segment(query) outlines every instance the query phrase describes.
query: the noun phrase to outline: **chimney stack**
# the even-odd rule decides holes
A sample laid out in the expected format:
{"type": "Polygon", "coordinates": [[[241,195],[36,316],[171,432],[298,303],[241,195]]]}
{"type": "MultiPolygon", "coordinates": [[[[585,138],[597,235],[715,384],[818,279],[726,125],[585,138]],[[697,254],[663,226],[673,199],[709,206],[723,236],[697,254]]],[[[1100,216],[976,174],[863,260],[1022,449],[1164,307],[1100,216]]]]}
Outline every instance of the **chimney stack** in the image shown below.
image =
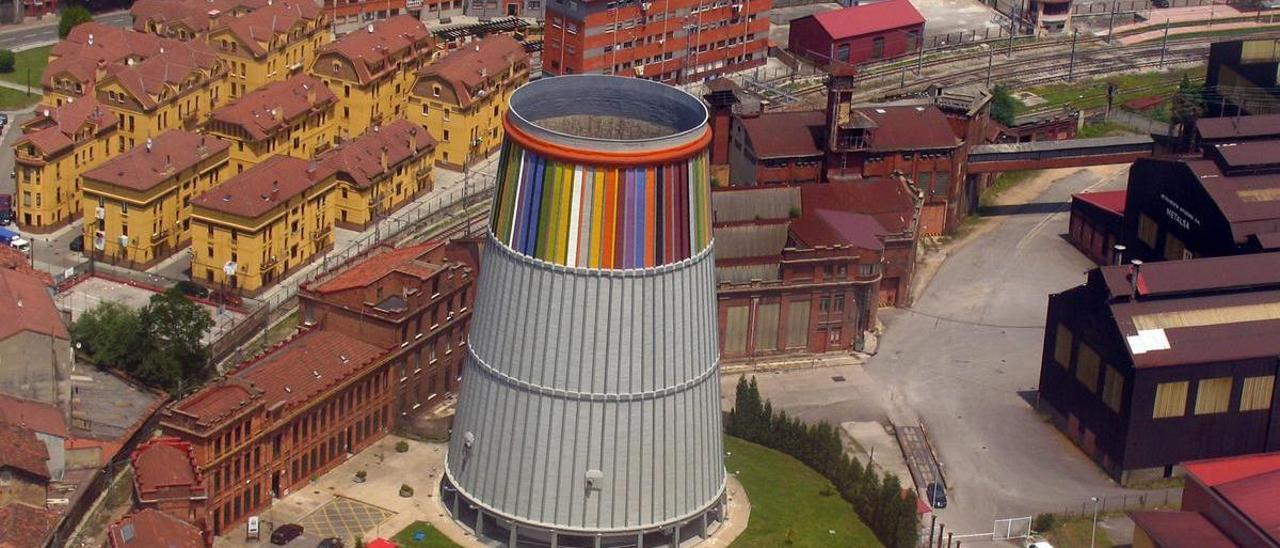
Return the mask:
{"type": "Polygon", "coordinates": [[[1115,262],[1114,264],[1118,266],[1124,264],[1123,257],[1124,253],[1127,249],[1126,245],[1120,244],[1116,244],[1114,247],[1114,254],[1115,262]]]}
{"type": "Polygon", "coordinates": [[[1138,292],[1139,279],[1141,266],[1143,265],[1143,261],[1134,258],[1131,262],[1130,274],[1129,272],[1131,294],[1130,295],[1131,299],[1136,299],[1138,292]]]}
{"type": "Polygon", "coordinates": [[[388,155],[388,150],[385,145],[380,148],[380,161],[382,169],[385,173],[389,168],[388,155]]]}

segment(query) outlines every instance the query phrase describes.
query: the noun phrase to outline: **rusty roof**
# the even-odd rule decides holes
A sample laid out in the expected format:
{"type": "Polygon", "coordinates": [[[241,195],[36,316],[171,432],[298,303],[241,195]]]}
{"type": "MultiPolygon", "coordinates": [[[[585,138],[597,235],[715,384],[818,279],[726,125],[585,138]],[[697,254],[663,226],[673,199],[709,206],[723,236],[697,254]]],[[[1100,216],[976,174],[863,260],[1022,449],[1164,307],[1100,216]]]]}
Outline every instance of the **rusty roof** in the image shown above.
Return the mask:
{"type": "Polygon", "coordinates": [[[147,191],[178,173],[196,166],[202,161],[223,153],[229,148],[229,143],[211,136],[175,129],[166,132],[140,146],[135,146],[123,154],[118,155],[97,167],[84,173],[84,178],[138,191],[147,191]]]}
{"type": "Polygon", "coordinates": [[[47,272],[32,267],[30,259],[26,254],[16,249],[9,246],[0,246],[0,268],[17,271],[35,278],[46,286],[50,287],[54,285],[52,276],[47,272]]]}
{"type": "Polygon", "coordinates": [[[18,502],[12,502],[5,505],[0,506],[0,548],[29,548],[35,546],[42,546],[60,517],[58,512],[42,508],[37,508],[18,502]]]}
{"type": "Polygon", "coordinates": [[[821,111],[786,111],[784,112],[765,112],[753,115],[739,116],[734,119],[742,126],[750,141],[751,149],[758,159],[822,156],[826,130],[826,114],[821,111]]]}
{"type": "Polygon", "coordinates": [[[891,178],[872,178],[849,182],[833,182],[825,184],[801,185],[802,204],[826,204],[827,208],[834,210],[871,215],[889,235],[906,233],[913,230],[913,221],[915,214],[915,201],[905,183],[891,178]]]}
{"type": "Polygon", "coordinates": [[[0,393],[0,423],[26,428],[40,433],[65,438],[69,437],[65,417],[58,407],[47,403],[20,398],[6,394],[0,393]]]}
{"type": "Polygon", "coordinates": [[[871,150],[880,151],[913,150],[954,148],[959,146],[960,140],[954,133],[944,113],[935,105],[877,105],[854,107],[854,111],[870,120],[874,125],[869,132],[868,144],[871,150]]]}
{"type": "Polygon", "coordinates": [[[1246,116],[1210,118],[1203,118],[1196,120],[1196,130],[1203,140],[1220,140],[1243,139],[1274,136],[1280,137],[1280,114],[1262,114],[1246,116]]]}
{"type": "Polygon", "coordinates": [[[287,129],[294,119],[336,104],[338,98],[321,81],[309,75],[299,74],[286,80],[265,85],[227,105],[214,110],[211,115],[212,120],[243,128],[255,140],[266,139],[282,129],[287,129]]]}
{"type": "Polygon", "coordinates": [[[882,250],[884,246],[881,238],[888,233],[873,216],[869,215],[825,208],[823,204],[809,204],[800,217],[791,223],[790,230],[792,235],[797,242],[810,248],[821,246],[849,246],[866,250],[882,250]]]}
{"type": "Polygon", "coordinates": [[[166,513],[152,508],[147,508],[121,519],[110,525],[108,534],[110,548],[205,548],[206,544],[199,528],[166,513]],[[131,529],[131,540],[125,540],[124,531],[126,527],[131,529]]]}
{"type": "Polygon", "coordinates": [[[400,272],[422,279],[440,269],[440,264],[433,262],[425,256],[445,244],[437,242],[429,242],[402,248],[378,247],[359,261],[338,271],[333,277],[321,280],[319,284],[309,285],[305,289],[325,294],[370,286],[393,272],[400,272]]]}
{"type": "MultiPolygon", "coordinates": [[[[400,15],[383,20],[369,23],[367,27],[350,33],[322,47],[317,54],[317,64],[324,55],[335,54],[349,60],[356,71],[360,83],[367,83],[379,74],[394,67],[386,61],[396,56],[412,51],[423,52],[431,48],[431,34],[425,25],[416,18],[406,15],[400,15]],[[383,68],[376,68],[381,63],[387,63],[383,68]]],[[[322,70],[312,69],[314,74],[323,74],[322,70]]]]}
{"type": "Polygon", "coordinates": [[[316,160],[337,173],[339,178],[350,181],[360,188],[365,188],[403,162],[434,150],[436,142],[425,128],[401,118],[381,127],[376,126],[364,134],[322,154],[316,160]]]}
{"type": "Polygon", "coordinates": [[[332,168],[314,161],[310,162],[289,156],[275,155],[222,183],[192,200],[192,204],[206,209],[230,214],[247,219],[258,218],[331,177],[334,173],[332,168]]]}
{"type": "Polygon", "coordinates": [[[437,77],[450,84],[462,107],[466,107],[483,97],[481,91],[496,79],[500,80],[511,68],[527,61],[528,56],[522,44],[505,34],[495,34],[465,44],[425,67],[421,72],[422,77],[437,77]]]}
{"type": "Polygon", "coordinates": [[[0,302],[6,303],[10,312],[8,321],[0,322],[0,341],[24,331],[29,331],[51,336],[60,339],[69,340],[69,334],[56,308],[47,285],[41,279],[16,270],[0,269],[0,302]]]}
{"type": "Polygon", "coordinates": [[[5,448],[0,453],[0,468],[11,467],[45,480],[51,479],[47,464],[49,456],[46,446],[37,438],[35,430],[8,424],[0,424],[0,447],[5,448]]]}

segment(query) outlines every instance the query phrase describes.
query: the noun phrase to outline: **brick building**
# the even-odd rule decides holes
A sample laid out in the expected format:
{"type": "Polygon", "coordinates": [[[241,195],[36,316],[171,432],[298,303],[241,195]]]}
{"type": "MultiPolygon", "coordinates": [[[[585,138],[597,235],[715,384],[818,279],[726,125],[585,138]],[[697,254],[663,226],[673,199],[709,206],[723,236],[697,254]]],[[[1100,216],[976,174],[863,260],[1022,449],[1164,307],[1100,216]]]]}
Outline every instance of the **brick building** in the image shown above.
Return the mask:
{"type": "Polygon", "coordinates": [[[0,392],[53,405],[61,409],[69,409],[71,400],[71,387],[72,349],[69,333],[49,292],[47,278],[4,267],[0,272],[0,302],[8,303],[9,318],[0,323],[0,392]]]}
{"type": "Polygon", "coordinates": [[[161,412],[160,425],[165,434],[191,444],[199,475],[204,477],[209,499],[202,520],[215,536],[267,508],[273,496],[285,496],[382,437],[392,423],[395,382],[387,365],[392,352],[331,329],[305,329],[296,336],[233,368],[225,375],[161,412]]]}
{"type": "Polygon", "coordinates": [[[1105,266],[1088,272],[1086,284],[1049,296],[1039,389],[1039,404],[1056,425],[1111,476],[1124,483],[1172,475],[1178,462],[1280,450],[1280,407],[1274,388],[1280,352],[1280,252],[1237,256],[1151,263],[1140,266],[1105,266]]]}
{"type": "Polygon", "coordinates": [[[1144,510],[1128,512],[1135,524],[1133,548],[1158,548],[1227,546],[1280,546],[1280,512],[1275,504],[1275,495],[1280,489],[1280,452],[1189,462],[1182,465],[1186,473],[1179,510],[1144,510]]]}
{"type": "Polygon", "coordinates": [[[476,258],[464,243],[426,243],[399,249],[379,246],[355,263],[337,269],[301,288],[299,295],[304,322],[366,341],[393,352],[388,364],[395,386],[393,418],[405,420],[439,405],[456,393],[465,337],[471,317],[476,258]]]}
{"type": "Polygon", "coordinates": [[[152,509],[146,509],[127,516],[112,524],[108,531],[108,548],[150,548],[154,547],[177,548],[205,548],[212,545],[199,529],[166,513],[152,509]]]}
{"type": "Polygon", "coordinates": [[[50,476],[47,464],[49,455],[45,446],[31,429],[9,424],[0,424],[0,447],[5,448],[0,453],[0,507],[13,502],[39,508],[45,507],[50,476]]]}
{"type": "Polygon", "coordinates": [[[908,0],[886,0],[817,13],[792,20],[789,27],[788,48],[791,52],[823,65],[835,63],[851,66],[915,53],[923,44],[925,19],[908,0]]]}
{"type": "Polygon", "coordinates": [[[547,4],[543,59],[543,73],[550,75],[575,74],[609,74],[633,76],[671,83],[682,83],[763,65],[767,56],[769,23],[767,15],[772,5],[771,0],[665,0],[658,2],[630,0],[550,0],[547,4]]]}
{"type": "Polygon", "coordinates": [[[806,194],[796,187],[726,189],[712,193],[715,221],[718,322],[722,356],[727,360],[749,359],[796,353],[817,353],[863,348],[866,333],[874,329],[884,248],[884,230],[873,217],[843,210],[819,200],[827,196],[806,194]]]}
{"type": "Polygon", "coordinates": [[[61,518],[61,514],[55,511],[46,509],[42,505],[35,507],[19,503],[12,503],[6,504],[0,503],[0,547],[11,548],[21,548],[46,545],[51,539],[50,537],[54,527],[61,518]]]}
{"type": "Polygon", "coordinates": [[[130,458],[135,473],[134,490],[136,504],[139,509],[155,509],[203,529],[208,494],[194,457],[191,444],[176,438],[160,437],[143,442],[133,452],[130,458]]]}

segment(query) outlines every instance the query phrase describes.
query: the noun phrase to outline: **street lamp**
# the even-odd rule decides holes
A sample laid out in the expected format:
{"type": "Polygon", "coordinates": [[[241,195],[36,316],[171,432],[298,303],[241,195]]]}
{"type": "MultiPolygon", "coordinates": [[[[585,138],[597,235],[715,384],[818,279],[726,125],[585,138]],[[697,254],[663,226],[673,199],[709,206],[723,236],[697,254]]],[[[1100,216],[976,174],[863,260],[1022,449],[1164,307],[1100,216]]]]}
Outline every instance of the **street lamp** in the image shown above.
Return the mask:
{"type": "Polygon", "coordinates": [[[238,265],[233,261],[227,261],[224,265],[223,269],[224,273],[224,277],[221,282],[221,290],[219,293],[219,316],[225,312],[226,298],[226,281],[234,276],[238,265]]]}
{"type": "Polygon", "coordinates": [[[1094,509],[1092,526],[1091,531],[1090,548],[1094,548],[1095,544],[1097,523],[1098,507],[1099,498],[1095,496],[1096,497],[1091,497],[1091,500],[1094,504],[1094,509]]]}

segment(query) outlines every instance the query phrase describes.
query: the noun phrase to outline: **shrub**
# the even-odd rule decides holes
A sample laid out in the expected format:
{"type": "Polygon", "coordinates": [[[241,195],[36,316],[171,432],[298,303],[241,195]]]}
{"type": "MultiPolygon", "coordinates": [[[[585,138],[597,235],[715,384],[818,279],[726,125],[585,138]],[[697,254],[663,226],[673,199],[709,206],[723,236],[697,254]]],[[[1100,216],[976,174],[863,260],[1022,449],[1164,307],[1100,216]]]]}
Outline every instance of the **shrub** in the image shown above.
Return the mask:
{"type": "Polygon", "coordinates": [[[401,453],[406,453],[409,449],[409,444],[405,440],[401,440],[396,443],[395,448],[396,452],[401,453]]]}
{"type": "Polygon", "coordinates": [[[355,473],[356,479],[360,482],[366,481],[367,476],[367,470],[360,470],[355,473]]]}
{"type": "Polygon", "coordinates": [[[413,488],[407,484],[402,484],[399,491],[399,496],[407,498],[413,496],[414,492],[413,488]]]}
{"type": "Polygon", "coordinates": [[[1052,529],[1055,523],[1056,519],[1054,515],[1050,513],[1042,513],[1035,516],[1032,525],[1032,529],[1036,532],[1043,533],[1052,529]]]}
{"type": "Polygon", "coordinates": [[[0,51],[0,73],[11,73],[14,71],[16,59],[12,50],[5,49],[0,51]]]}
{"type": "Polygon", "coordinates": [[[58,29],[59,38],[66,38],[75,26],[92,21],[92,15],[86,8],[79,6],[74,6],[64,10],[60,17],[58,29]]]}

